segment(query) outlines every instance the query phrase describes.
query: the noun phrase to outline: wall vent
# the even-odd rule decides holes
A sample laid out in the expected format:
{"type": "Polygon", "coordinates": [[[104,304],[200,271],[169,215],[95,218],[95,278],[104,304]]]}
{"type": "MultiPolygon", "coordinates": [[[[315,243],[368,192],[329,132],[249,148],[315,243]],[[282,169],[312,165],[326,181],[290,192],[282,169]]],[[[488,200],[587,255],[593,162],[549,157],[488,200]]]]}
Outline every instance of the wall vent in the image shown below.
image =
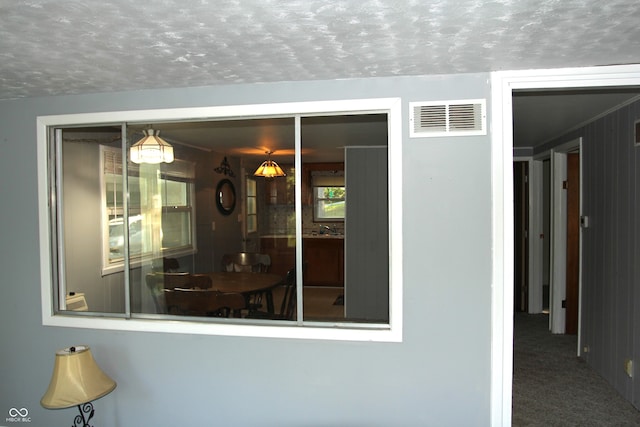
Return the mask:
{"type": "Polygon", "coordinates": [[[410,137],[429,137],[475,135],[486,135],[486,99],[474,100],[439,101],[435,102],[410,102],[410,137]]]}

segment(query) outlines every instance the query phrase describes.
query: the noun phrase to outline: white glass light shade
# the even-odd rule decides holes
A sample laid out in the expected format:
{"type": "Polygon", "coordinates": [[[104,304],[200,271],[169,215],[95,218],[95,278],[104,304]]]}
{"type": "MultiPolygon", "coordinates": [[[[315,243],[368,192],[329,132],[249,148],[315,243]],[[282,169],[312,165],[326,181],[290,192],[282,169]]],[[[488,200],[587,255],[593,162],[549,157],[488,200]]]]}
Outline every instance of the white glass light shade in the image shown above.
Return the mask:
{"type": "Polygon", "coordinates": [[[46,408],[51,409],[67,408],[89,402],[99,398],[109,393],[116,388],[116,383],[101,370],[95,361],[88,346],[76,346],[57,351],[52,377],[48,388],[41,400],[41,405],[46,408]]]}
{"type": "Polygon", "coordinates": [[[285,172],[281,168],[275,161],[268,159],[262,163],[254,173],[255,176],[260,176],[268,178],[286,176],[285,172]]]}
{"type": "Polygon", "coordinates": [[[139,164],[141,163],[156,164],[163,162],[170,163],[174,161],[173,147],[159,136],[159,131],[151,129],[143,131],[145,136],[133,145],[130,149],[130,158],[132,162],[139,164]]]}

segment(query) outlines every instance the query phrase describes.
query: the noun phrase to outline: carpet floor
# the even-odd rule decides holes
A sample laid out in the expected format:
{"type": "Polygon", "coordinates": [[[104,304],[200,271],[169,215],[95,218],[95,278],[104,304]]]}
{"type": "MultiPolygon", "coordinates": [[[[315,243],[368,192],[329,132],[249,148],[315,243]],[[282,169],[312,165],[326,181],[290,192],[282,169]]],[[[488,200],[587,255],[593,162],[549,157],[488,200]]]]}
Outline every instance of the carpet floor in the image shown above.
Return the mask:
{"type": "Polygon", "coordinates": [[[621,396],[598,374],[581,359],[576,356],[577,336],[551,334],[548,329],[548,315],[543,314],[535,315],[516,313],[514,320],[514,361],[512,426],[640,426],[640,412],[621,396]]]}

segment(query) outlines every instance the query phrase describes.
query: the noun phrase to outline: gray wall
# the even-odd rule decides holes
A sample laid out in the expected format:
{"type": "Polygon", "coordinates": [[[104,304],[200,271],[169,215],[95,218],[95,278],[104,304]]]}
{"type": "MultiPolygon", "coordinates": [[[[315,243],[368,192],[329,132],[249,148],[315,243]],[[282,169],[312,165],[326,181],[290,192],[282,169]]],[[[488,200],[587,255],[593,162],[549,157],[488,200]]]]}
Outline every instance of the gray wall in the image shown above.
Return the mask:
{"type": "Polygon", "coordinates": [[[117,390],[96,402],[96,426],[238,425],[293,426],[489,425],[490,418],[491,238],[490,137],[408,139],[408,102],[490,97],[487,73],[450,76],[387,78],[228,86],[43,98],[0,102],[0,180],[3,208],[0,212],[0,268],[2,275],[0,370],[0,412],[8,413],[10,407],[29,408],[32,427],[68,425],[76,409],[51,411],[40,408],[39,401],[49,382],[56,349],[80,343],[90,345],[98,363],[118,382],[117,390]],[[403,343],[340,342],[183,335],[49,327],[41,326],[39,251],[38,230],[36,166],[36,115],[157,108],[362,98],[401,97],[403,105],[403,169],[395,172],[403,177],[404,333],[403,343]]]}
{"type": "Polygon", "coordinates": [[[582,232],[582,347],[589,346],[589,351],[581,356],[618,390],[627,399],[640,409],[640,375],[633,380],[626,375],[623,368],[625,359],[636,360],[636,367],[640,359],[640,289],[637,282],[640,267],[637,258],[640,253],[640,227],[636,226],[640,212],[640,168],[640,148],[634,146],[634,122],[640,118],[640,101],[620,109],[543,147],[539,151],[545,150],[564,142],[583,137],[582,163],[583,189],[583,214],[589,216],[590,227],[582,232]]]}

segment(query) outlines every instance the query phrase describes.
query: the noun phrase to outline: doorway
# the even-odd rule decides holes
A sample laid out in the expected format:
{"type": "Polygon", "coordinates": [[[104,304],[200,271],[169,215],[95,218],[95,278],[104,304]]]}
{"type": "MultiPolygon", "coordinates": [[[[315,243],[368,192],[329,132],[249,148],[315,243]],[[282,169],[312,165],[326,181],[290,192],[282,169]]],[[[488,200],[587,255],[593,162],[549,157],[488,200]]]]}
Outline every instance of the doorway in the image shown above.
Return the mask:
{"type": "Polygon", "coordinates": [[[491,370],[492,374],[491,413],[492,425],[511,425],[511,417],[513,361],[513,311],[514,291],[513,276],[514,243],[513,180],[513,92],[521,90],[526,91],[535,91],[564,89],[622,88],[640,85],[640,66],[611,66],[574,69],[492,72],[492,192],[494,196],[492,200],[493,217],[495,226],[492,232],[494,247],[493,269],[496,280],[492,296],[492,347],[491,370]]]}

